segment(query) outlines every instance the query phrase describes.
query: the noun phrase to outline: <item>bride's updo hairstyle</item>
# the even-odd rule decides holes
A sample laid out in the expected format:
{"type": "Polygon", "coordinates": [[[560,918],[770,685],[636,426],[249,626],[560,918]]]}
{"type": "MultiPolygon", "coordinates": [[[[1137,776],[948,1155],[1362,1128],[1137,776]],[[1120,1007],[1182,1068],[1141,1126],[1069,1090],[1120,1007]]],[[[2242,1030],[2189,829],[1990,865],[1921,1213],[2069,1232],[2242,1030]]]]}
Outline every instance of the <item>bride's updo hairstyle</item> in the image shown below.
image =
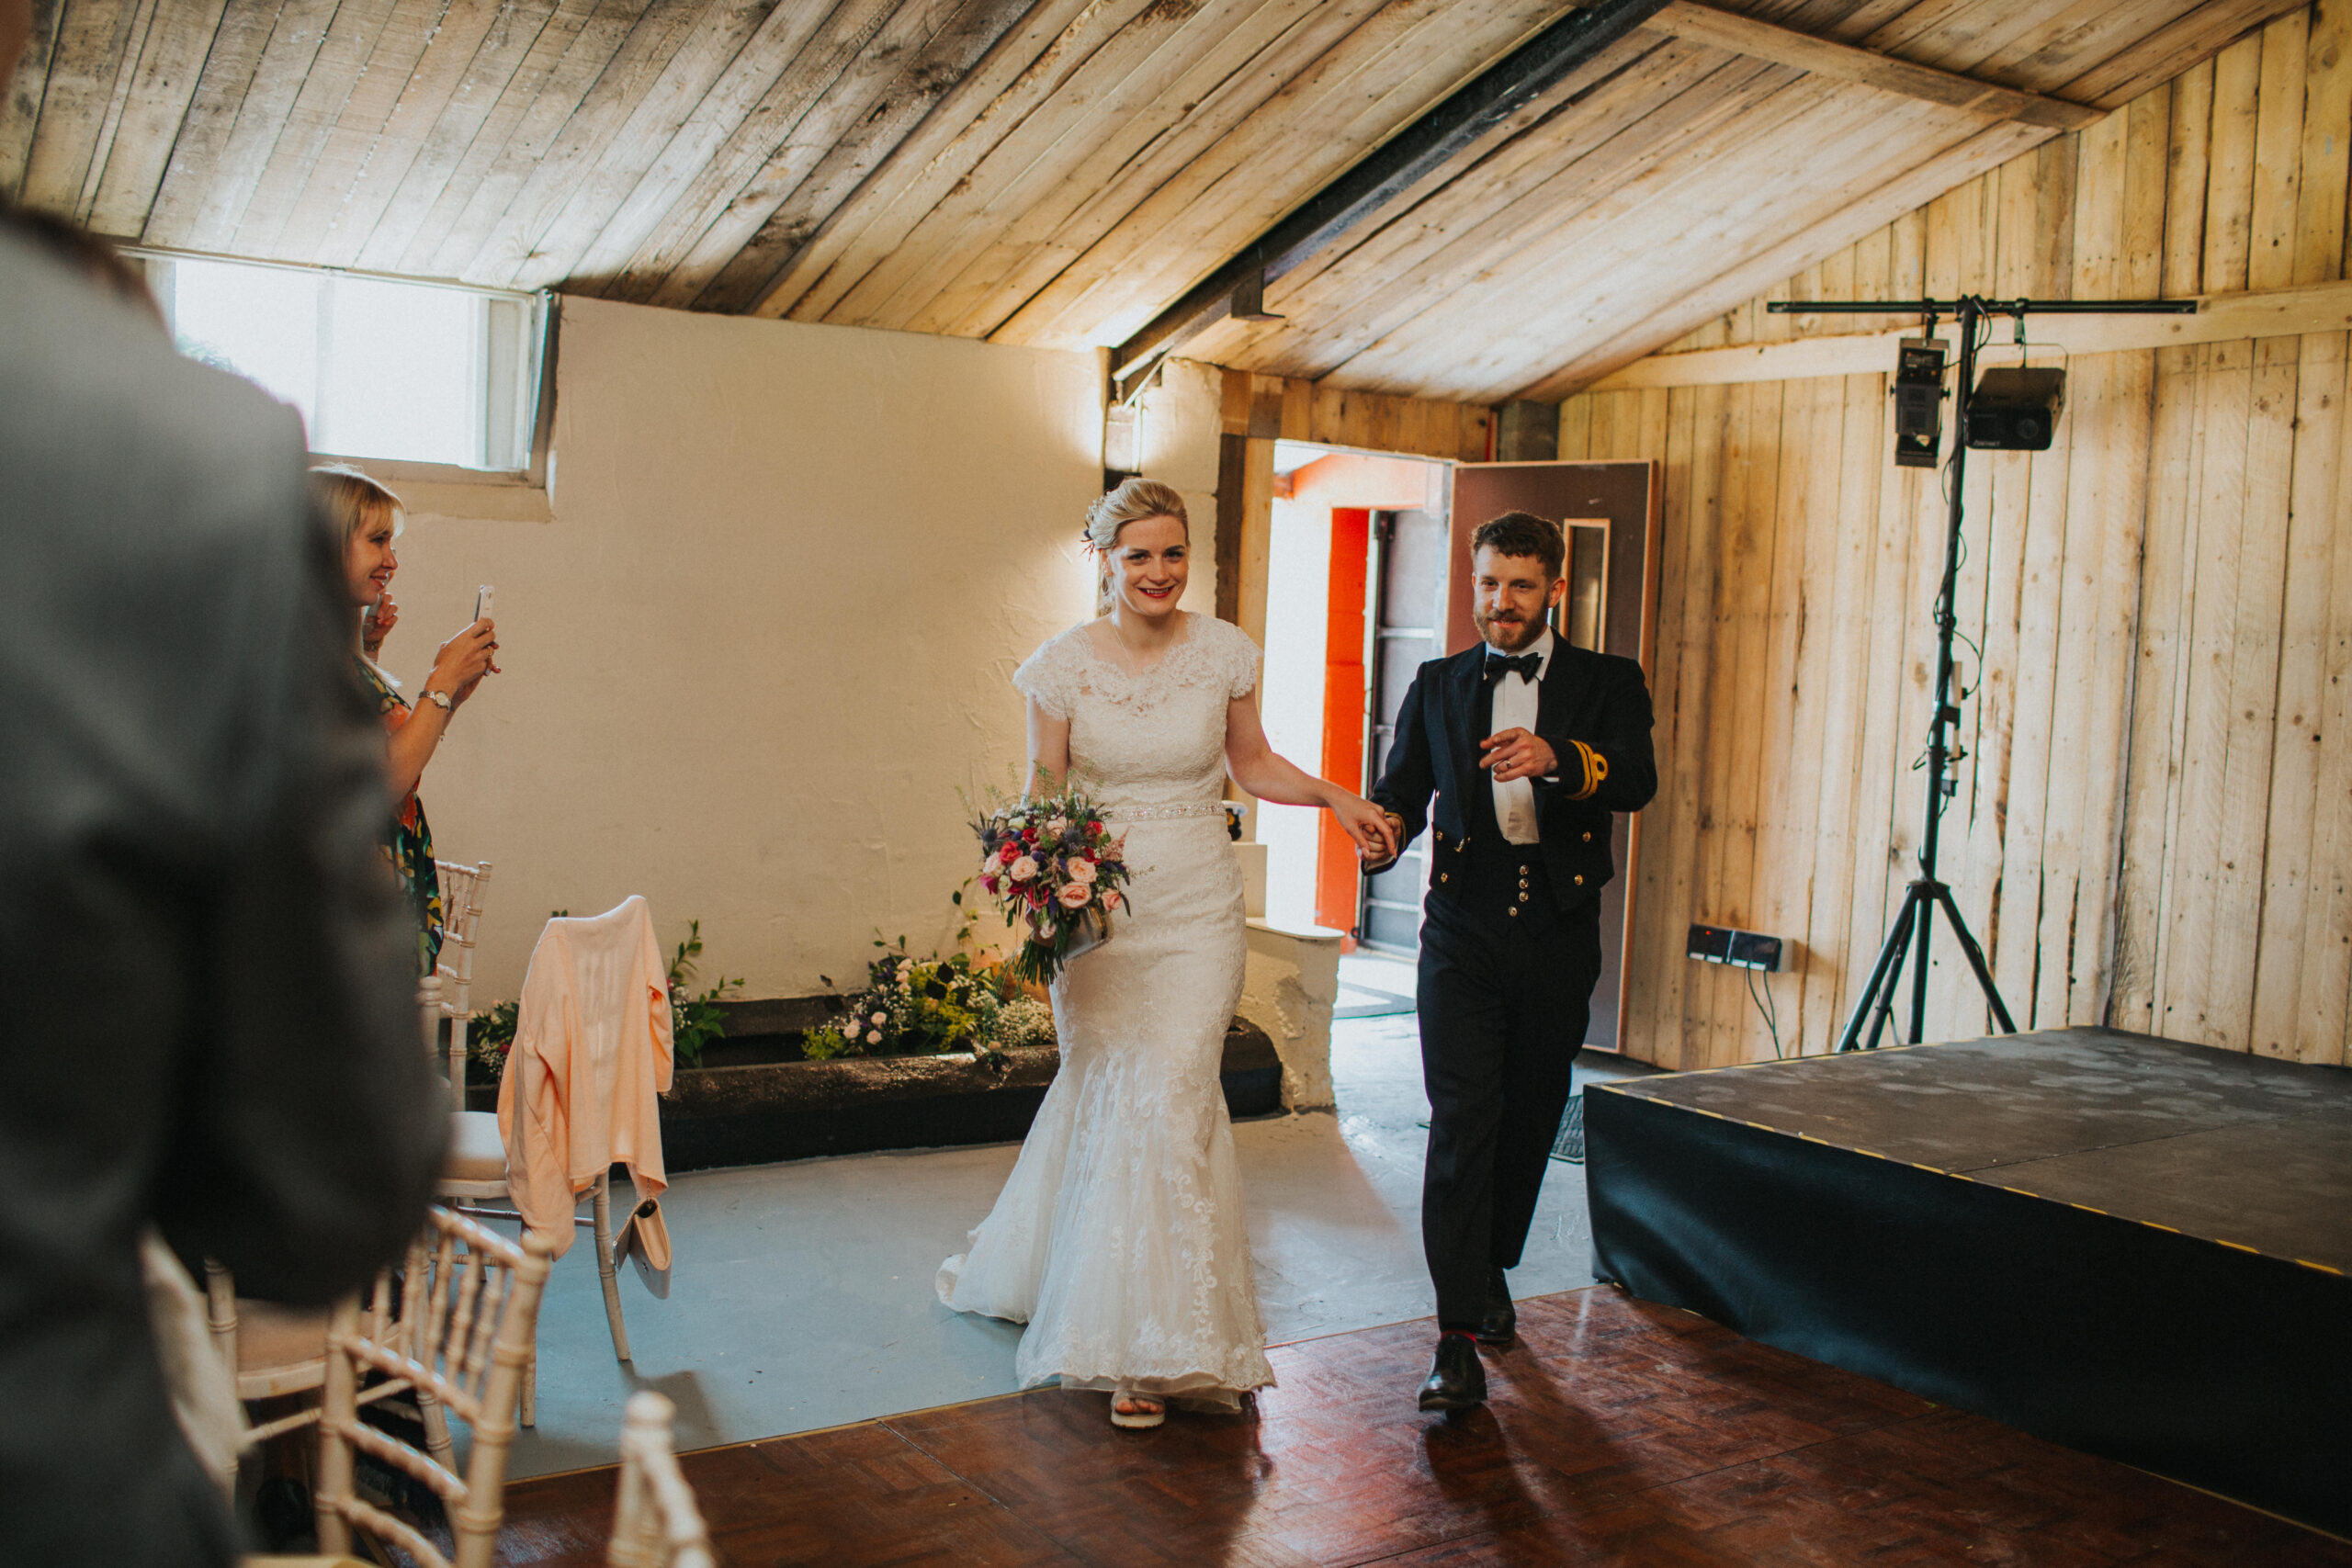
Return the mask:
{"type": "Polygon", "coordinates": [[[1172,486],[1137,476],[1125,479],[1114,489],[1100,497],[1089,509],[1084,533],[1089,547],[1099,558],[1097,615],[1108,614],[1113,607],[1114,557],[1121,531],[1130,523],[1155,516],[1171,516],[1181,524],[1189,538],[1189,520],[1182,498],[1172,486]]]}

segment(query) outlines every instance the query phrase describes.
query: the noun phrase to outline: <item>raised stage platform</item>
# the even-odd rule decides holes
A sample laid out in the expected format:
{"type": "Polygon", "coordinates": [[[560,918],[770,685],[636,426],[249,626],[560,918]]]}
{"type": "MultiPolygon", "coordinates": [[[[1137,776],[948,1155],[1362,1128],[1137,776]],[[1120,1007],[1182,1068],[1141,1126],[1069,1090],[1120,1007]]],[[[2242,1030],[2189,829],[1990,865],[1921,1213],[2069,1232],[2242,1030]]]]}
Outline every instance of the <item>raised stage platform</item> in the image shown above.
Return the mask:
{"type": "Polygon", "coordinates": [[[1692,1310],[1754,1338],[2343,1533],[2352,1533],[2352,1070],[2278,1062],[2106,1030],[2084,1028],[1593,1084],[1585,1107],[1596,1272],[1643,1297],[1692,1310]]]}

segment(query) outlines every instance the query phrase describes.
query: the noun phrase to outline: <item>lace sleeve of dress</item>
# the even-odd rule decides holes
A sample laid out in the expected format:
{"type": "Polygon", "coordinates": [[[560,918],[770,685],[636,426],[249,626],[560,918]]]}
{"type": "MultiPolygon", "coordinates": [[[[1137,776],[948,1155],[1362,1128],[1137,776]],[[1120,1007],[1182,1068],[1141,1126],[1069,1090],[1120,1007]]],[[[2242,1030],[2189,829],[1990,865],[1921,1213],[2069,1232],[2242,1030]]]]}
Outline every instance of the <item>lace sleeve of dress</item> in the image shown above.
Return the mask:
{"type": "Polygon", "coordinates": [[[1227,693],[1230,700],[1238,700],[1249,695],[1257,688],[1262,655],[1259,646],[1244,632],[1227,623],[1219,621],[1213,624],[1222,628],[1223,653],[1227,677],[1227,693]]]}
{"type": "Polygon", "coordinates": [[[1016,669],[1012,678],[1015,688],[1054,719],[1069,721],[1074,711],[1078,680],[1068,633],[1046,641],[1016,669]]]}

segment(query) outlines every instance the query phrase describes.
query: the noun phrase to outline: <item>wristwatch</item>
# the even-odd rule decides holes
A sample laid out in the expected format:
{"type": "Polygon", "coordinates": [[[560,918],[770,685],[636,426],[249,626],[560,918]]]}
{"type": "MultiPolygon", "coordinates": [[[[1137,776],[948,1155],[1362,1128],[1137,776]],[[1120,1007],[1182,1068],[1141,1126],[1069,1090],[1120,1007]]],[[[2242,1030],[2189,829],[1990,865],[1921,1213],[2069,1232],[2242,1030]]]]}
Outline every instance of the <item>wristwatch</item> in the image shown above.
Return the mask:
{"type": "Polygon", "coordinates": [[[421,694],[423,699],[435,704],[446,712],[454,713],[454,705],[449,694],[434,690],[426,690],[421,694]]]}

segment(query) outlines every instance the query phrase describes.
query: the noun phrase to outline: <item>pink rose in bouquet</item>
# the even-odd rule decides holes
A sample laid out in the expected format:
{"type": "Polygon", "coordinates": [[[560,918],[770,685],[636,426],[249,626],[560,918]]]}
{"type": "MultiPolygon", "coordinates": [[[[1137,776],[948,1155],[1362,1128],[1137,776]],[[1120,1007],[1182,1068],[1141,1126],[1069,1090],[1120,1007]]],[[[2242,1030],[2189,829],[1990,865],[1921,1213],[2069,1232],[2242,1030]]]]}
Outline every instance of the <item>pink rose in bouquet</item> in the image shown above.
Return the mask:
{"type": "Polygon", "coordinates": [[[1067,784],[1053,794],[998,806],[973,825],[984,851],[980,886],[998,904],[1010,926],[1023,931],[1023,941],[1007,965],[1017,978],[1049,981],[1065,964],[1110,936],[1110,914],[1125,907],[1120,888],[1133,877],[1124,859],[1124,845],[1107,828],[1102,811],[1076,785],[1067,784]]]}

